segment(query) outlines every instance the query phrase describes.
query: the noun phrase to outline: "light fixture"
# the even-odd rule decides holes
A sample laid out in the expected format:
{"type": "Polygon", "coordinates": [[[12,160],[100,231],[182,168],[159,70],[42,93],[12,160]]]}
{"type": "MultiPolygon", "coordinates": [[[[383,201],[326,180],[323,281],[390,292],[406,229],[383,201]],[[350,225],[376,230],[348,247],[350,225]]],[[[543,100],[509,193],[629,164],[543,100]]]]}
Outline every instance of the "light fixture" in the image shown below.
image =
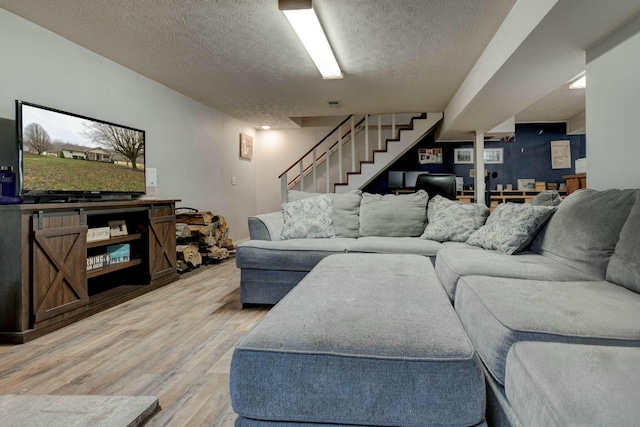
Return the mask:
{"type": "Polygon", "coordinates": [[[586,87],[586,71],[585,73],[584,71],[574,78],[569,82],[569,88],[572,89],[585,89],[586,87]]]}
{"type": "Polygon", "coordinates": [[[279,0],[279,8],[285,15],[317,67],[324,79],[342,79],[343,75],[333,53],[315,12],[312,7],[312,0],[279,0]]]}
{"type": "Polygon", "coordinates": [[[267,125],[263,125],[260,127],[264,130],[268,130],[271,129],[271,126],[267,125]]]}

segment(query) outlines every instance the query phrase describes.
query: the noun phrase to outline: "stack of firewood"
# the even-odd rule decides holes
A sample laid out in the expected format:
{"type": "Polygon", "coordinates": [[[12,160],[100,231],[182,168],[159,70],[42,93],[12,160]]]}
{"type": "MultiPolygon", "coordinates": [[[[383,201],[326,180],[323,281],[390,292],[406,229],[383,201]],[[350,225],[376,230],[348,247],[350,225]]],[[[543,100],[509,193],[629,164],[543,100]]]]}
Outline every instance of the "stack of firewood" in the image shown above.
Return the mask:
{"type": "Polygon", "coordinates": [[[179,272],[188,271],[203,264],[225,259],[236,252],[232,240],[228,238],[229,230],[225,218],[220,215],[214,215],[210,212],[195,212],[176,213],[177,259],[177,268],[179,272]]]}

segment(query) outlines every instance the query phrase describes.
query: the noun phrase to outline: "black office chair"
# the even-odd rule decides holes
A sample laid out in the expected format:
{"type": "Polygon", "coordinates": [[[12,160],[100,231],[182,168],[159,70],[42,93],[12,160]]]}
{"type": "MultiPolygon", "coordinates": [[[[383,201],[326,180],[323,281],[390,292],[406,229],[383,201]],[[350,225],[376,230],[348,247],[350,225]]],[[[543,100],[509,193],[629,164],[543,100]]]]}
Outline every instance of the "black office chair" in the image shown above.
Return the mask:
{"type": "Polygon", "coordinates": [[[451,200],[456,200],[457,194],[456,175],[452,174],[420,174],[417,178],[415,187],[416,191],[423,188],[428,194],[430,200],[437,195],[440,195],[451,200]]]}

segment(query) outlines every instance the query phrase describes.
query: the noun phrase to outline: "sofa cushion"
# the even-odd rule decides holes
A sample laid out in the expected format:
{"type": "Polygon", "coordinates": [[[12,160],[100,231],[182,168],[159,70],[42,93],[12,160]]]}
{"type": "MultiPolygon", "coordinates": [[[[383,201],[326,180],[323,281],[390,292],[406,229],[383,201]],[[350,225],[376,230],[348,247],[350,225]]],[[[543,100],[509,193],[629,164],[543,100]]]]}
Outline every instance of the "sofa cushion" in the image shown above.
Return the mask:
{"type": "Polygon", "coordinates": [[[333,197],[330,193],[324,195],[308,198],[302,200],[283,203],[282,208],[284,223],[280,240],[310,238],[326,238],[335,237],[335,233],[332,222],[333,206],[333,197]]]}
{"type": "Polygon", "coordinates": [[[236,265],[240,268],[249,268],[267,270],[300,271],[308,272],[322,259],[329,255],[337,253],[344,253],[354,239],[342,238],[335,238],[331,239],[296,239],[277,241],[249,240],[240,244],[236,247],[236,265]]]}
{"type": "Polygon", "coordinates": [[[447,241],[465,242],[472,233],[484,224],[489,213],[489,209],[484,205],[468,203],[450,200],[439,195],[437,195],[429,201],[427,211],[428,223],[421,238],[442,242],[447,241]]]}
{"type": "Polygon", "coordinates": [[[333,195],[333,224],[337,237],[344,237],[357,238],[359,235],[359,230],[360,224],[359,220],[360,206],[362,198],[360,189],[345,193],[337,193],[333,195]]]}
{"type": "Polygon", "coordinates": [[[361,237],[351,243],[347,249],[348,252],[373,253],[404,254],[413,254],[431,257],[435,257],[438,252],[442,247],[441,243],[435,241],[422,239],[414,237],[361,237]]]}
{"type": "Polygon", "coordinates": [[[531,241],[544,224],[554,212],[556,208],[552,206],[535,206],[530,204],[504,203],[498,205],[486,221],[485,225],[481,227],[468,238],[467,243],[489,249],[496,250],[509,255],[523,250],[531,241]]]}
{"type": "Polygon", "coordinates": [[[640,261],[639,257],[640,253],[640,198],[638,198],[630,212],[629,216],[622,229],[620,234],[620,238],[616,246],[607,268],[607,280],[625,287],[633,291],[640,293],[640,261]]]}
{"type": "Polygon", "coordinates": [[[620,232],[628,217],[630,211],[636,200],[636,190],[611,190],[599,191],[584,189],[573,193],[560,204],[557,211],[531,244],[531,250],[592,275],[600,279],[605,279],[607,266],[620,236],[620,232]]]}
{"type": "Polygon", "coordinates": [[[428,195],[423,189],[415,193],[409,194],[394,195],[390,194],[386,195],[363,193],[360,209],[360,226],[359,235],[363,237],[368,236],[393,237],[416,237],[421,235],[424,231],[427,219],[426,209],[428,200],[428,195]]]}
{"type": "Polygon", "coordinates": [[[389,426],[450,425],[476,425],[484,420],[485,398],[484,379],[480,362],[439,282],[431,265],[425,258],[414,255],[343,254],[326,258],[312,271],[239,342],[233,354],[230,376],[230,394],[234,410],[244,418],[310,423],[389,426]]]}
{"type": "Polygon", "coordinates": [[[476,275],[522,279],[566,281],[580,281],[597,280],[592,276],[543,256],[530,252],[522,252],[514,256],[510,256],[494,251],[483,250],[477,247],[453,247],[446,244],[443,249],[439,251],[435,261],[435,269],[450,298],[454,299],[457,284],[459,279],[464,276],[476,275]]]}
{"type": "MultiPolygon", "coordinates": [[[[359,231],[359,217],[360,205],[362,197],[360,189],[344,193],[337,193],[333,194],[333,226],[337,237],[357,238],[359,231]]],[[[288,201],[295,201],[324,194],[322,193],[313,193],[294,190],[288,191],[288,201]]]]}
{"type": "Polygon", "coordinates": [[[513,409],[524,426],[562,427],[569,426],[626,426],[637,425],[640,418],[640,407],[637,403],[637,395],[640,388],[640,349],[619,347],[527,342],[521,342],[514,345],[509,352],[507,359],[505,392],[513,409]]]}
{"type": "Polygon", "coordinates": [[[563,282],[542,281],[476,276],[468,276],[459,279],[455,299],[456,310],[470,338],[491,375],[501,384],[505,385],[505,366],[507,354],[513,344],[520,341],[548,341],[587,344],[629,346],[640,347],[640,295],[609,282],[601,281],[563,282]]]}

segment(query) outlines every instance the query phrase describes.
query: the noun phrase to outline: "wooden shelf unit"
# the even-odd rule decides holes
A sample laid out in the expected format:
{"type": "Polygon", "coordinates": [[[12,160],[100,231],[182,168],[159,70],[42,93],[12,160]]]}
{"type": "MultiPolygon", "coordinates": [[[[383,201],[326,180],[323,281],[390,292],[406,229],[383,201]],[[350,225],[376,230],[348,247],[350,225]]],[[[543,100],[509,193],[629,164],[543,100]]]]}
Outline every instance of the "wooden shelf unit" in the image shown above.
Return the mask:
{"type": "MultiPolygon", "coordinates": [[[[538,195],[542,191],[530,190],[492,190],[490,198],[492,207],[494,204],[494,202],[501,203],[513,202],[518,203],[525,203],[530,201],[538,195]]],[[[563,191],[557,191],[561,196],[565,196],[567,192],[563,191]]]]}
{"type": "Polygon", "coordinates": [[[0,206],[0,249],[3,255],[0,260],[0,343],[23,343],[177,280],[175,242],[175,200],[137,200],[128,201],[34,204],[0,206]],[[87,273],[87,257],[107,252],[109,245],[129,243],[130,261],[110,265],[87,273]],[[87,229],[107,226],[109,221],[125,221],[129,234],[100,241],[86,242],[87,229]]]}

